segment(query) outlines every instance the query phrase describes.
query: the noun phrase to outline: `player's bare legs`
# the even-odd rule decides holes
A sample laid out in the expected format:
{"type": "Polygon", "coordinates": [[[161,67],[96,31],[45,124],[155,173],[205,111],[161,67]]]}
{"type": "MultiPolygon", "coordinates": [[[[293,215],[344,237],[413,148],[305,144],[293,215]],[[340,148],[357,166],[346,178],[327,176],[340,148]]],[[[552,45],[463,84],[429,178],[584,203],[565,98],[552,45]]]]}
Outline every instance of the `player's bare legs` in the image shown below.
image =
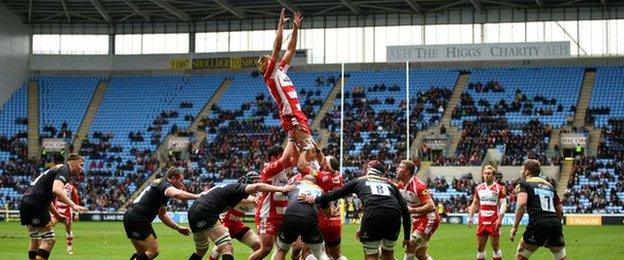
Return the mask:
{"type": "Polygon", "coordinates": [[[559,260],[566,260],[568,259],[566,254],[565,251],[565,247],[548,247],[548,248],[551,252],[553,254],[553,258],[559,260]]]}
{"type": "Polygon", "coordinates": [[[533,253],[540,248],[538,246],[526,243],[522,240],[521,240],[518,246],[516,257],[517,260],[528,260],[533,253]]]}
{"type": "Polygon", "coordinates": [[[261,246],[260,241],[257,234],[253,231],[252,230],[248,230],[243,237],[241,241],[241,242],[249,247],[255,251],[259,249],[260,249],[261,246]]]}
{"type": "Polygon", "coordinates": [[[292,244],[291,249],[292,250],[291,255],[293,260],[302,259],[307,255],[308,254],[305,254],[310,252],[305,252],[305,246],[301,240],[299,239],[298,239],[292,244]]]}
{"type": "Polygon", "coordinates": [[[28,226],[28,231],[31,237],[31,241],[29,247],[29,259],[48,259],[51,251],[55,243],[54,232],[53,226],[57,223],[52,220],[46,226],[40,227],[28,226]]]}
{"type": "Polygon", "coordinates": [[[261,234],[260,236],[259,234],[260,240],[260,249],[252,253],[248,258],[250,260],[258,260],[262,259],[270,254],[273,246],[275,242],[275,236],[273,235],[261,234]]]}
{"type": "Polygon", "coordinates": [[[382,252],[382,256],[384,260],[394,260],[394,251],[392,250],[388,250],[390,251],[383,249],[380,251],[382,252]]]}
{"type": "Polygon", "coordinates": [[[498,260],[502,259],[502,252],[499,245],[500,237],[501,236],[491,236],[490,239],[491,245],[493,252],[493,260],[498,260]]]}
{"type": "Polygon", "coordinates": [[[141,254],[143,254],[149,259],[153,259],[157,257],[159,253],[159,247],[158,240],[152,235],[151,235],[144,240],[139,240],[131,239],[131,241],[136,250],[138,256],[137,259],[139,260],[143,260],[139,258],[141,254]]]}
{"type": "Polygon", "coordinates": [[[416,249],[415,254],[416,258],[420,260],[428,260],[432,259],[431,256],[429,256],[427,252],[428,246],[423,246],[416,249]]]}
{"type": "Polygon", "coordinates": [[[288,133],[290,138],[294,139],[298,151],[301,151],[306,148],[310,148],[315,144],[312,137],[309,133],[304,130],[303,130],[301,126],[297,126],[292,130],[288,133]]]}
{"type": "MultiPolygon", "coordinates": [[[[487,243],[488,237],[487,233],[486,235],[478,236],[477,237],[477,260],[484,260],[486,259],[485,248],[487,243]]],[[[492,247],[494,247],[493,245],[493,241],[492,243],[492,247]]]]}
{"type": "Polygon", "coordinates": [[[67,253],[71,255],[74,253],[73,250],[73,237],[72,226],[71,222],[67,222],[69,223],[65,223],[66,237],[67,249],[67,253]]]}
{"type": "Polygon", "coordinates": [[[342,256],[341,251],[341,249],[339,245],[337,246],[331,246],[333,247],[326,246],[325,248],[328,255],[329,256],[334,259],[338,259],[342,256]]]}

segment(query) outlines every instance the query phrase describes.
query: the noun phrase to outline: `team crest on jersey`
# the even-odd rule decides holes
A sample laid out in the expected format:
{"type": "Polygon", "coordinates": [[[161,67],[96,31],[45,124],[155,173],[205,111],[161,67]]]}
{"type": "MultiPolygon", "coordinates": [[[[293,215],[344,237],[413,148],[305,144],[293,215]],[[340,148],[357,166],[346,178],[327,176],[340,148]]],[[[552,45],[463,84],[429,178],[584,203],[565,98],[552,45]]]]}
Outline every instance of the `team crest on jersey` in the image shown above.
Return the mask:
{"type": "Polygon", "coordinates": [[[431,192],[427,189],[425,189],[425,191],[424,189],[422,193],[425,195],[429,195],[430,193],[431,192]]]}

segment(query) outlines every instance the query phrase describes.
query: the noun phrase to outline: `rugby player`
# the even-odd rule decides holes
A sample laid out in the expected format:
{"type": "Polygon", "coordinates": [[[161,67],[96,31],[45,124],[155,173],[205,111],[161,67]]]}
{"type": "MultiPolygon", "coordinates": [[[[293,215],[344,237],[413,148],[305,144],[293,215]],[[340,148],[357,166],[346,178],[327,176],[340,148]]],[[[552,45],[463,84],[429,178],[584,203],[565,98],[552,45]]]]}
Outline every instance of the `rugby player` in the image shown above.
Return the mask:
{"type": "Polygon", "coordinates": [[[541,170],[540,162],[534,159],[527,159],[523,164],[521,171],[522,179],[515,189],[517,203],[514,222],[510,232],[509,240],[513,241],[517,231],[520,221],[526,211],[529,215],[529,222],[518,246],[516,257],[519,260],[529,259],[532,254],[540,247],[545,247],[549,249],[556,260],[564,260],[568,259],[566,254],[564,237],[562,230],[561,220],[563,217],[563,209],[555,188],[547,181],[539,177],[541,170]]]}
{"type": "Polygon", "coordinates": [[[323,237],[318,225],[318,213],[315,205],[299,201],[298,196],[304,194],[317,197],[321,195],[323,191],[320,187],[315,184],[316,178],[311,175],[306,175],[299,181],[295,182],[296,186],[296,190],[288,194],[289,202],[286,209],[284,221],[278,234],[277,245],[277,250],[272,259],[275,260],[283,260],[290,249],[291,245],[299,238],[310,250],[316,259],[323,260],[329,260],[323,249],[323,237]]]}
{"type": "Polygon", "coordinates": [[[219,215],[229,209],[234,207],[251,194],[258,192],[276,192],[287,193],[295,188],[289,185],[278,187],[263,183],[251,184],[241,184],[237,183],[223,186],[217,186],[206,192],[203,192],[188,210],[188,219],[192,231],[195,244],[195,251],[189,258],[189,260],[199,260],[206,254],[210,240],[214,243],[223,260],[233,260],[233,249],[230,235],[227,228],[219,221],[219,215]]]}
{"type": "Polygon", "coordinates": [[[276,103],[279,110],[281,125],[290,138],[294,139],[295,143],[300,150],[305,147],[309,147],[314,144],[309,126],[308,118],[303,111],[293,82],[286,74],[295,55],[298,35],[298,30],[302,23],[302,17],[300,12],[294,12],[293,26],[291,36],[284,56],[280,60],[280,51],[282,47],[284,25],[288,19],[285,15],[285,9],[281,8],[276,37],[274,41],[274,47],[271,55],[264,55],[259,58],[257,65],[258,71],[262,74],[269,91],[276,103]]]}
{"type": "MultiPolygon", "coordinates": [[[[259,260],[269,255],[274,245],[276,236],[284,217],[283,215],[288,202],[286,195],[282,193],[276,193],[265,192],[260,193],[258,202],[255,212],[255,222],[258,232],[261,247],[249,256],[249,259],[259,260]]],[[[268,149],[268,155],[270,163],[265,164],[260,174],[260,182],[276,186],[285,186],[288,182],[288,173],[291,169],[297,154],[293,143],[289,140],[284,150],[281,146],[276,145],[268,149]]]]}
{"type": "Polygon", "coordinates": [[[123,219],[123,223],[126,234],[135,248],[135,252],[130,259],[142,260],[153,259],[157,257],[159,253],[159,246],[156,234],[151,224],[156,216],[168,227],[186,236],[190,235],[191,231],[188,227],[182,227],[175,223],[167,213],[166,206],[170,198],[182,200],[188,200],[197,199],[198,195],[186,192],[183,183],[184,175],[182,171],[174,167],[170,167],[167,172],[165,178],[159,178],[155,180],[146,187],[133,202],[126,211],[123,219]]]}
{"type": "MultiPolygon", "coordinates": [[[[339,170],[340,163],[334,156],[324,156],[320,150],[308,150],[305,155],[300,155],[298,163],[298,169],[301,169],[302,175],[305,176],[310,175],[315,177],[315,183],[326,193],[342,187],[345,182],[339,170]],[[310,161],[316,155],[316,160],[320,162],[320,170],[315,170],[310,161]]],[[[324,240],[325,250],[330,257],[337,260],[345,260],[346,258],[342,255],[340,246],[341,241],[342,222],[339,207],[336,200],[328,204],[330,205],[329,215],[319,211],[318,218],[319,227],[324,240]]]]}
{"type": "Polygon", "coordinates": [[[471,228],[474,214],[478,208],[478,222],[476,234],[477,238],[477,254],[476,258],[479,260],[486,260],[485,248],[488,238],[491,237],[491,244],[493,252],[493,259],[498,260],[502,259],[502,252],[499,245],[500,233],[500,229],[507,206],[506,194],[505,187],[495,181],[496,170],[492,165],[487,165],[484,169],[482,174],[484,181],[476,187],[473,196],[473,200],[469,209],[468,226],[471,228]]]}
{"type": "MultiPolygon", "coordinates": [[[[72,223],[74,219],[77,219],[78,215],[73,213],[71,208],[66,204],[59,200],[58,196],[54,202],[54,204],[59,214],[63,215],[66,219],[63,223],[65,227],[66,233],[67,253],[71,255],[73,254],[73,240],[74,238],[72,228],[72,223]]],[[[75,186],[71,182],[65,183],[64,189],[66,196],[72,200],[75,204],[79,204],[79,197],[78,192],[75,186]]]]}
{"type": "Polygon", "coordinates": [[[399,182],[403,184],[400,191],[407,204],[412,221],[412,227],[411,238],[407,246],[404,259],[411,260],[415,257],[420,260],[432,259],[427,252],[430,239],[439,226],[441,221],[441,217],[437,214],[434,201],[430,192],[425,184],[416,177],[416,166],[412,161],[406,160],[402,160],[397,168],[397,177],[399,182]]]}
{"type": "Polygon", "coordinates": [[[55,221],[51,217],[51,213],[57,221],[66,221],[66,217],[60,214],[56,209],[52,203],[55,197],[67,205],[75,211],[81,213],[86,212],[86,208],[80,206],[67,197],[64,187],[70,177],[77,177],[83,170],[84,159],[79,155],[72,153],[67,156],[66,163],[57,165],[43,172],[34,180],[30,184],[23,196],[19,208],[21,225],[27,226],[30,238],[30,243],[28,253],[28,259],[48,259],[51,251],[55,243],[55,236],[54,229],[55,221]]]}
{"type": "Polygon", "coordinates": [[[397,187],[385,178],[385,168],[382,162],[374,160],[367,163],[366,175],[346,183],[343,187],[317,197],[304,194],[299,195],[300,200],[310,203],[324,204],[334,200],[348,196],[354,193],[363,201],[364,215],[361,222],[359,234],[359,239],[363,246],[365,259],[377,259],[381,245],[383,259],[389,260],[394,259],[394,248],[400,232],[401,222],[403,225],[404,238],[403,245],[408,245],[410,237],[410,215],[406,203],[397,187]]]}
{"type": "MultiPolygon", "coordinates": [[[[255,208],[257,198],[250,194],[249,197],[243,200],[238,204],[220,217],[223,224],[227,229],[232,238],[234,238],[238,240],[249,247],[254,251],[258,250],[260,247],[260,241],[257,234],[243,222],[242,218],[245,213],[255,208]]],[[[260,181],[260,176],[256,171],[251,171],[239,180],[240,183],[247,184],[252,184],[260,181]]],[[[217,247],[214,246],[209,258],[211,260],[217,260],[221,254],[218,252],[217,247]]]]}

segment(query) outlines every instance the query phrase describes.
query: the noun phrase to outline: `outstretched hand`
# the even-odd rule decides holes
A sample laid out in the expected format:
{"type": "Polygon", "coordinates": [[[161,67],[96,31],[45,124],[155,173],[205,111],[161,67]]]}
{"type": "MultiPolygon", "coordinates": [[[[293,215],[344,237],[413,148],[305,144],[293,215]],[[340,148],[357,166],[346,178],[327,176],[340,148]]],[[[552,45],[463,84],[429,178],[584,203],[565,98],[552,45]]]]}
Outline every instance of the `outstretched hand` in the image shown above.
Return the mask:
{"type": "Polygon", "coordinates": [[[288,22],[288,19],[290,18],[286,17],[286,12],[284,7],[283,7],[280,12],[279,23],[282,27],[284,25],[287,20],[288,22]]]}
{"type": "Polygon", "coordinates": [[[295,12],[294,14],[293,25],[294,27],[299,28],[301,27],[303,17],[302,16],[300,12],[295,12]]]}

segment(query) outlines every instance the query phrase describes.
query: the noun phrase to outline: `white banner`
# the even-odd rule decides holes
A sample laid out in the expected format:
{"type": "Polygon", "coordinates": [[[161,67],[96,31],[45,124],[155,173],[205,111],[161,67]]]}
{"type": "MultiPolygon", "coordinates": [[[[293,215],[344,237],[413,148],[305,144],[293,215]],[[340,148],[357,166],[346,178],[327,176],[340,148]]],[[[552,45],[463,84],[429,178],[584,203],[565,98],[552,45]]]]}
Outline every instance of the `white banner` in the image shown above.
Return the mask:
{"type": "Polygon", "coordinates": [[[43,140],[42,138],[42,147],[49,151],[60,151],[66,148],[67,144],[63,139],[44,138],[43,140]]]}
{"type": "Polygon", "coordinates": [[[588,142],[587,137],[586,135],[578,133],[567,133],[565,134],[561,134],[560,137],[560,143],[562,148],[572,148],[576,147],[577,144],[579,144],[583,147],[586,147],[588,142]]]}
{"type": "Polygon", "coordinates": [[[182,151],[187,148],[190,144],[190,141],[188,137],[171,137],[169,140],[168,144],[168,148],[171,150],[176,151],[182,151]]]}
{"type": "Polygon", "coordinates": [[[406,46],[387,46],[387,62],[403,62],[407,61],[422,62],[455,61],[496,60],[514,60],[537,59],[566,58],[570,58],[570,42],[534,42],[530,43],[508,43],[486,44],[468,44],[446,45],[428,45],[406,46]]]}

